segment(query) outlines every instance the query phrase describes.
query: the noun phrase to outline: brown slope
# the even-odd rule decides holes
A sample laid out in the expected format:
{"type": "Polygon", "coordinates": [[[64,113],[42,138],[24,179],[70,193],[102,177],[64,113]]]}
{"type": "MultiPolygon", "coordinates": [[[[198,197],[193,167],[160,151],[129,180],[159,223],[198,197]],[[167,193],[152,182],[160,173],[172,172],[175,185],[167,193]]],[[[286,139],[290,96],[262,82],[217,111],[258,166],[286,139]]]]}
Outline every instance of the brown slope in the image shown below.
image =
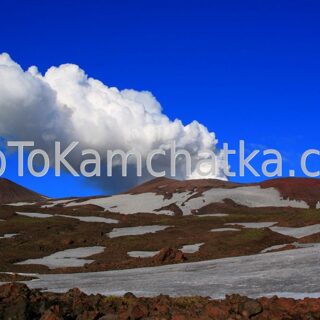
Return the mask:
{"type": "Polygon", "coordinates": [[[315,208],[317,204],[320,199],[320,179],[308,178],[282,178],[278,179],[274,179],[265,181],[258,184],[263,188],[274,188],[278,190],[284,199],[297,200],[305,201],[311,208],[315,208]]]}
{"type": "Polygon", "coordinates": [[[1,178],[0,179],[0,204],[12,203],[21,202],[25,202],[40,201],[44,199],[45,198],[41,195],[28,189],[21,186],[7,179],[1,178]]]}

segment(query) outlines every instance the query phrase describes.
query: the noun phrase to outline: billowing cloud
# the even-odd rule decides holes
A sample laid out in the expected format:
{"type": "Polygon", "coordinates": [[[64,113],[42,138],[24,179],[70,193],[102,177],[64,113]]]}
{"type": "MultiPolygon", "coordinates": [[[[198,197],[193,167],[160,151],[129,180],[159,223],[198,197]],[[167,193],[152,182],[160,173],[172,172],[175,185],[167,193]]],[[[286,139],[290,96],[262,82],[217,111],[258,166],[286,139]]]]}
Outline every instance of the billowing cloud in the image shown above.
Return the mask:
{"type": "MultiPolygon", "coordinates": [[[[194,171],[196,160],[200,160],[198,154],[203,150],[213,150],[219,158],[219,152],[215,150],[217,142],[214,133],[209,132],[207,128],[195,121],[185,126],[179,119],[172,121],[162,112],[161,105],[149,91],[136,91],[131,89],[119,90],[114,87],[109,87],[100,81],[89,77],[79,66],[72,64],[65,64],[58,67],[50,67],[44,75],[39,73],[37,67],[33,66],[25,71],[4,52],[0,57],[0,136],[10,138],[35,141],[37,146],[48,150],[52,149],[53,141],[60,141],[66,145],[73,141],[79,141],[82,148],[92,148],[103,154],[108,150],[120,149],[126,152],[132,149],[138,150],[145,159],[150,150],[159,148],[166,150],[173,140],[177,147],[187,149],[192,157],[194,171]]],[[[101,178],[98,182],[109,188],[120,189],[120,185],[125,188],[131,186],[148,178],[146,171],[141,179],[135,176],[134,163],[129,169],[129,176],[126,180],[120,179],[115,168],[115,174],[112,179],[101,178]]],[[[177,176],[182,179],[198,177],[195,171],[187,177],[183,166],[177,168],[177,176]]],[[[156,164],[159,168],[168,165],[168,159],[159,157],[156,164]]],[[[225,178],[220,167],[214,175],[209,177],[225,178]]],[[[71,160],[74,166],[79,166],[79,156],[73,156],[71,160]]]]}

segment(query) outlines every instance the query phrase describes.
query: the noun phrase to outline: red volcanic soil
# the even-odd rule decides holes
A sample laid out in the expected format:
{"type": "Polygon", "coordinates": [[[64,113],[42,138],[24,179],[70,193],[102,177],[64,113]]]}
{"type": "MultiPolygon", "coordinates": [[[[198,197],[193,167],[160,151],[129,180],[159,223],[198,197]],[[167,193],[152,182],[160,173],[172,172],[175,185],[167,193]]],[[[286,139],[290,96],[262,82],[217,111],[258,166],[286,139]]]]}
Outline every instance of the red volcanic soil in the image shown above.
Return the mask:
{"type": "Polygon", "coordinates": [[[304,178],[284,178],[280,179],[274,179],[265,181],[259,184],[263,188],[274,188],[278,190],[283,198],[293,200],[300,200],[304,201],[309,204],[310,208],[316,208],[317,201],[320,201],[320,179],[304,178]]]}
{"type": "Polygon", "coordinates": [[[145,319],[197,320],[208,320],[213,319],[217,320],[250,319],[262,320],[299,319],[304,320],[319,319],[320,313],[320,299],[310,299],[298,300],[274,297],[270,298],[251,299],[243,296],[235,295],[228,296],[223,300],[213,300],[201,297],[185,297],[171,298],[167,296],[160,296],[152,298],[137,298],[131,293],[127,293],[122,297],[95,295],[88,296],[77,289],[73,289],[63,294],[58,294],[29,289],[23,284],[12,283],[0,286],[0,319],[7,319],[60,320],[64,319],[77,320],[141,320],[145,319]]]}
{"type": "Polygon", "coordinates": [[[0,178],[0,204],[10,203],[23,202],[27,202],[40,201],[44,199],[44,197],[39,194],[21,186],[9,180],[2,178],[0,178]]]}

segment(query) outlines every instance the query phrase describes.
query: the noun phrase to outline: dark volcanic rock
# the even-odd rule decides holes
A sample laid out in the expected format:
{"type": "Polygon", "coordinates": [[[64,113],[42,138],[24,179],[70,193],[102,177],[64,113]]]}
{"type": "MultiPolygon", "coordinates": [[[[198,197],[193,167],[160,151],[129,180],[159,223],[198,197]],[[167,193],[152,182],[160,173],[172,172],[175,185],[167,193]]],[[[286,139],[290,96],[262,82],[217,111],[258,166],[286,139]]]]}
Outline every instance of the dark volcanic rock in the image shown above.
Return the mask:
{"type": "Polygon", "coordinates": [[[76,289],[71,290],[64,294],[57,294],[28,289],[27,285],[14,283],[0,286],[0,320],[61,320],[65,319],[76,320],[144,320],[156,319],[195,320],[206,320],[213,319],[218,320],[245,319],[262,320],[299,319],[303,320],[320,319],[320,299],[311,299],[297,300],[273,297],[269,298],[252,299],[238,295],[227,296],[225,300],[212,300],[200,297],[187,297],[171,298],[163,295],[152,298],[139,298],[129,293],[123,297],[104,297],[100,295],[87,295],[76,289]]]}

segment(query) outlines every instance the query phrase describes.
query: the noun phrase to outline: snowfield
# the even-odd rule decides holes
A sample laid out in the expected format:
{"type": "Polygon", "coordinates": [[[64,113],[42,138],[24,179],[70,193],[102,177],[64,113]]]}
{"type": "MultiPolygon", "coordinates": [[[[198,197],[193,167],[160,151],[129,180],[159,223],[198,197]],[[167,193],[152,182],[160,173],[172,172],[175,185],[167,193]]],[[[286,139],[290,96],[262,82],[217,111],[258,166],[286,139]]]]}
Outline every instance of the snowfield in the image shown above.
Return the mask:
{"type": "Polygon", "coordinates": [[[159,253],[161,251],[132,251],[127,253],[128,255],[129,256],[135,258],[149,258],[153,257],[159,253]]]}
{"type": "Polygon", "coordinates": [[[219,188],[214,188],[204,192],[202,196],[191,198],[197,192],[183,192],[173,194],[172,199],[164,199],[164,195],[158,195],[154,193],[132,194],[124,194],[107,197],[91,199],[83,202],[70,202],[65,205],[67,207],[89,205],[94,205],[102,207],[106,211],[124,214],[148,213],[172,215],[175,213],[164,208],[171,204],[176,204],[182,211],[184,215],[190,215],[192,212],[212,203],[222,203],[226,199],[231,199],[237,204],[253,208],[266,207],[284,207],[309,208],[309,206],[305,201],[287,200],[282,199],[279,192],[274,188],[263,189],[259,186],[251,186],[247,187],[240,187],[231,189],[219,188]]]}
{"type": "Polygon", "coordinates": [[[314,224],[316,225],[312,225],[304,227],[297,228],[287,227],[277,227],[277,226],[269,228],[273,231],[278,233],[296,238],[301,238],[312,235],[318,233],[320,233],[320,224],[314,224]]]}
{"type": "Polygon", "coordinates": [[[114,228],[111,232],[107,234],[110,238],[114,238],[124,236],[129,236],[142,235],[150,233],[155,233],[166,229],[172,226],[149,225],[151,226],[144,226],[120,228],[114,228]]]}
{"type": "MultiPolygon", "coordinates": [[[[153,257],[161,252],[159,251],[132,251],[127,253],[128,255],[129,256],[135,258],[148,258],[153,257]]],[[[205,244],[203,243],[196,243],[198,244],[186,245],[182,246],[179,250],[186,254],[191,254],[195,253],[199,251],[201,246],[205,244]]]]}
{"type": "Polygon", "coordinates": [[[43,205],[42,204],[41,208],[51,208],[57,205],[62,204],[66,204],[73,201],[78,200],[75,198],[71,198],[73,199],[66,199],[56,200],[48,199],[49,204],[43,205]]]}
{"type": "Polygon", "coordinates": [[[95,216],[79,216],[61,215],[56,215],[58,216],[66,218],[76,219],[83,222],[103,223],[110,224],[115,224],[119,223],[119,220],[108,218],[101,217],[95,216]]]}
{"type": "Polygon", "coordinates": [[[42,218],[61,217],[73,219],[76,219],[83,222],[103,223],[110,224],[115,224],[119,223],[119,221],[115,219],[93,216],[75,216],[59,214],[55,215],[49,214],[40,213],[20,212],[16,212],[16,214],[32,218],[42,218]]]}
{"type": "Polygon", "coordinates": [[[229,214],[219,213],[215,213],[213,214],[208,214],[194,215],[197,217],[201,217],[199,218],[204,217],[224,217],[229,216],[229,214]]]}
{"type": "Polygon", "coordinates": [[[94,247],[85,247],[73,249],[64,250],[64,251],[57,252],[49,256],[37,259],[31,259],[24,261],[16,263],[18,265],[27,265],[27,264],[31,265],[35,264],[44,265],[51,269],[69,267],[80,267],[85,265],[85,264],[94,262],[94,260],[83,259],[85,258],[103,252],[105,248],[100,246],[94,247]]]}
{"type": "Polygon", "coordinates": [[[38,218],[43,219],[53,217],[53,215],[49,214],[39,213],[23,212],[16,212],[17,215],[25,216],[27,217],[34,218],[38,218]]]}
{"type": "Polygon", "coordinates": [[[22,206],[33,205],[37,203],[23,202],[19,202],[15,203],[11,203],[6,205],[13,206],[22,206]]]}
{"type": "Polygon", "coordinates": [[[237,293],[254,297],[277,294],[289,297],[307,297],[320,296],[320,246],[310,247],[287,251],[221,259],[200,262],[171,265],[156,267],[92,273],[37,275],[38,279],[25,282],[30,288],[44,288],[49,291],[60,292],[65,292],[71,288],[77,287],[87,293],[97,293],[109,295],[121,295],[127,292],[132,292],[139,296],[155,296],[161,294],[167,294],[173,296],[202,295],[218,299],[223,297],[227,294],[237,293]]]}
{"type": "Polygon", "coordinates": [[[18,234],[13,233],[11,234],[5,234],[2,236],[0,236],[0,239],[9,239],[14,237],[18,235],[18,234]]]}
{"type": "Polygon", "coordinates": [[[236,231],[240,231],[240,229],[230,228],[219,228],[215,229],[211,229],[210,232],[223,232],[236,231]]]}
{"type": "Polygon", "coordinates": [[[199,251],[201,246],[205,244],[203,243],[199,243],[195,244],[189,245],[184,245],[180,250],[184,253],[188,254],[192,254],[197,252],[199,251]]]}
{"type": "Polygon", "coordinates": [[[268,228],[278,223],[276,222],[260,222],[254,223],[256,222],[251,222],[245,223],[238,222],[234,223],[226,223],[225,225],[233,226],[237,225],[241,226],[245,228],[251,228],[255,229],[268,228]]]}

